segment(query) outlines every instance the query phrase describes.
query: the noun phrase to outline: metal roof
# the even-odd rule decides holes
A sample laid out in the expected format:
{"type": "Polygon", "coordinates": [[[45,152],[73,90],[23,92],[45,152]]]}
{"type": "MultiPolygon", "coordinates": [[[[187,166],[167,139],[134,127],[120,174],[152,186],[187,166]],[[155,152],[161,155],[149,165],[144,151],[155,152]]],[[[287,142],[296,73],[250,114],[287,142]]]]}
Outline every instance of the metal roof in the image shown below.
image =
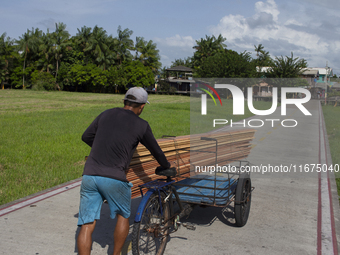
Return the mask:
{"type": "Polygon", "coordinates": [[[188,67],[182,66],[174,66],[176,67],[172,67],[165,70],[168,71],[179,71],[188,72],[192,72],[192,69],[188,67]]]}
{"type": "Polygon", "coordinates": [[[319,74],[319,70],[315,69],[312,70],[307,68],[308,69],[305,69],[302,73],[303,75],[318,76],[319,74]]]}
{"type": "MultiPolygon", "coordinates": [[[[320,75],[326,75],[326,69],[325,67],[321,68],[315,67],[310,68],[309,66],[308,70],[316,70],[318,71],[320,75]]],[[[328,70],[327,75],[329,76],[333,76],[333,69],[328,67],[328,70]]]]}
{"type": "Polygon", "coordinates": [[[263,66],[263,67],[256,66],[256,68],[257,72],[261,72],[265,73],[269,72],[272,67],[266,66],[267,67],[263,66]]]}
{"type": "Polygon", "coordinates": [[[175,82],[178,83],[176,82],[181,83],[195,83],[195,80],[182,79],[178,79],[174,78],[175,79],[166,79],[170,82],[175,82]]]}

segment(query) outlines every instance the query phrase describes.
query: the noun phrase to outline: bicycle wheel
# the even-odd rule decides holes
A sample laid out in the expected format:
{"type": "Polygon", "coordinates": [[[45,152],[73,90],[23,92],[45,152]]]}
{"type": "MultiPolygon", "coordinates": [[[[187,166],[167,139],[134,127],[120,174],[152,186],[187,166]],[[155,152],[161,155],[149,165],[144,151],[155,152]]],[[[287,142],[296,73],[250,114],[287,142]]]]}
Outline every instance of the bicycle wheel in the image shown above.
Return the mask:
{"type": "Polygon", "coordinates": [[[236,223],[237,226],[240,227],[244,226],[247,222],[249,215],[251,203],[251,180],[249,176],[250,175],[242,175],[244,176],[240,177],[237,185],[235,197],[235,204],[234,211],[236,223]]]}
{"type": "Polygon", "coordinates": [[[163,216],[161,213],[161,207],[159,201],[159,196],[156,192],[150,196],[150,197],[144,209],[142,214],[141,221],[134,224],[132,240],[132,249],[133,255],[151,254],[155,255],[159,255],[163,254],[168,240],[169,228],[170,222],[164,222],[170,218],[170,211],[168,203],[163,203],[165,197],[164,194],[161,194],[161,198],[162,204],[163,216]]]}

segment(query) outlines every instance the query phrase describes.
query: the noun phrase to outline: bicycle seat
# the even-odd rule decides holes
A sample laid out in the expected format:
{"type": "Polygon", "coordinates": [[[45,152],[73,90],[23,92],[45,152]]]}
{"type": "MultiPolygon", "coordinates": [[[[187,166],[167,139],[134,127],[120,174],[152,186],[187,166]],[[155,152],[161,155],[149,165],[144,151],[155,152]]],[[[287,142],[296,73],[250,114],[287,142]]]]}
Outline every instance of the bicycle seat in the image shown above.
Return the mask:
{"type": "Polygon", "coordinates": [[[158,175],[169,177],[175,177],[177,175],[177,171],[175,167],[170,168],[166,169],[165,169],[162,167],[157,167],[155,172],[157,176],[158,175]]]}

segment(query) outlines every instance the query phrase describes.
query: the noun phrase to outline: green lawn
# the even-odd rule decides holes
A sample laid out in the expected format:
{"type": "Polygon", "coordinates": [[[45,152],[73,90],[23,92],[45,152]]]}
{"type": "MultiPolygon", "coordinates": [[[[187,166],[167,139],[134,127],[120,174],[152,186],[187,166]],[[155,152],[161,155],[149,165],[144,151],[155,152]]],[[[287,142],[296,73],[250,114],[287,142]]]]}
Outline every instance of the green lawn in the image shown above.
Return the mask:
{"type": "MultiPolygon", "coordinates": [[[[323,112],[328,136],[332,159],[332,163],[333,165],[338,164],[340,164],[340,107],[336,107],[329,105],[324,105],[322,109],[323,109],[323,112]]],[[[338,194],[340,194],[340,173],[335,174],[337,178],[336,180],[338,188],[338,194]]]]}
{"type": "MultiPolygon", "coordinates": [[[[0,139],[0,205],[54,186],[80,177],[83,170],[84,156],[89,154],[90,148],[81,141],[81,135],[98,114],[109,108],[123,106],[123,95],[103,94],[59,92],[38,92],[27,90],[0,90],[0,122],[1,126],[0,139]]],[[[178,136],[190,134],[190,98],[186,96],[164,95],[150,95],[149,100],[151,104],[146,106],[141,116],[149,122],[156,138],[160,138],[163,135],[173,135],[178,136]]],[[[268,109],[271,104],[266,102],[256,102],[255,107],[259,109],[268,109]]],[[[225,118],[230,119],[232,110],[230,106],[230,111],[225,113],[225,118]]],[[[246,112],[244,118],[251,116],[251,112],[246,112]]]]}

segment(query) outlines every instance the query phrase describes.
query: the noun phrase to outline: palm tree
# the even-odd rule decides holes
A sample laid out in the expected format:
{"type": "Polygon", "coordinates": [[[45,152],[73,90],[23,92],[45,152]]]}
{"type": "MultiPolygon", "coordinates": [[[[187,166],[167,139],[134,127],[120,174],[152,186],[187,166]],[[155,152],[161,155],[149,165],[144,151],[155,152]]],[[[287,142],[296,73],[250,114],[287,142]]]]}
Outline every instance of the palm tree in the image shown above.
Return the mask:
{"type": "Polygon", "coordinates": [[[105,71],[107,66],[108,67],[113,60],[113,54],[109,46],[109,45],[114,44],[113,39],[111,36],[107,36],[106,30],[105,30],[101,27],[95,26],[91,35],[88,41],[87,46],[84,50],[86,52],[91,52],[92,55],[97,66],[103,68],[105,71]]]}
{"type": "Polygon", "coordinates": [[[141,53],[141,50],[143,46],[144,46],[146,41],[145,41],[143,37],[136,37],[136,42],[135,46],[136,54],[135,59],[139,59],[139,58],[138,54],[141,53]]]}
{"type": "Polygon", "coordinates": [[[51,62],[51,58],[54,54],[54,46],[53,41],[52,34],[49,33],[49,31],[48,29],[46,34],[44,33],[42,37],[40,46],[39,48],[41,57],[39,61],[40,66],[42,66],[42,69],[40,70],[45,70],[48,72],[50,72],[50,68],[54,67],[53,66],[51,62]]]}
{"type": "Polygon", "coordinates": [[[192,67],[192,58],[190,57],[186,57],[188,58],[180,59],[176,59],[173,61],[172,62],[171,67],[180,66],[192,67]]]}
{"type": "Polygon", "coordinates": [[[86,56],[85,61],[86,65],[88,62],[89,52],[86,52],[85,50],[89,45],[91,39],[92,33],[92,28],[84,26],[79,30],[77,27],[78,33],[76,34],[75,41],[80,47],[81,47],[83,51],[85,56],[86,56]]]}
{"type": "MultiPolygon", "coordinates": [[[[254,45],[255,50],[257,57],[258,58],[253,60],[255,64],[259,69],[259,70],[263,69],[260,67],[266,67],[271,66],[273,65],[273,61],[271,57],[270,56],[269,52],[264,50],[264,46],[262,44],[258,44],[258,46],[254,45]]],[[[262,76],[266,74],[263,73],[259,73],[261,77],[262,76]]]]}
{"type": "Polygon", "coordinates": [[[0,60],[2,67],[0,71],[0,83],[3,90],[4,88],[4,81],[8,79],[10,62],[17,56],[14,50],[14,41],[10,37],[6,37],[7,33],[3,33],[0,37],[0,60]]]}
{"type": "Polygon", "coordinates": [[[83,50],[87,47],[91,37],[92,33],[92,28],[84,26],[79,30],[77,27],[78,33],[76,35],[77,39],[77,43],[80,45],[83,50]]]}
{"type": "Polygon", "coordinates": [[[136,59],[140,60],[143,64],[145,66],[149,67],[155,72],[161,67],[161,63],[159,62],[160,58],[159,54],[159,50],[156,49],[157,45],[151,40],[147,42],[143,37],[137,37],[136,39],[136,43],[135,47],[136,51],[136,59]]]}
{"type": "Polygon", "coordinates": [[[63,23],[56,23],[56,29],[54,33],[52,34],[52,38],[54,46],[54,52],[56,63],[56,71],[55,78],[57,78],[58,71],[59,67],[59,63],[62,57],[62,52],[69,44],[68,40],[70,36],[69,32],[67,31],[66,30],[66,25],[63,23]]]}
{"type": "Polygon", "coordinates": [[[116,39],[118,43],[117,48],[117,56],[121,65],[124,60],[127,60],[133,58],[129,50],[133,50],[134,48],[134,43],[132,39],[130,39],[130,37],[133,33],[133,31],[127,28],[124,30],[121,29],[121,26],[118,26],[117,32],[118,36],[117,35],[116,39]]]}
{"type": "Polygon", "coordinates": [[[193,63],[194,67],[198,68],[202,64],[205,59],[216,54],[217,52],[221,52],[228,46],[223,42],[227,40],[221,34],[216,38],[214,35],[210,37],[206,35],[206,39],[202,38],[201,39],[200,41],[196,40],[196,44],[198,44],[193,47],[196,51],[194,53],[193,59],[193,63]]]}
{"type": "Polygon", "coordinates": [[[302,71],[302,69],[307,67],[307,62],[304,58],[300,59],[298,57],[294,58],[293,56],[293,52],[291,52],[291,57],[286,56],[286,57],[280,56],[282,57],[276,57],[270,70],[268,74],[266,74],[267,77],[276,78],[298,78],[302,71]]]}
{"type": "Polygon", "coordinates": [[[255,51],[257,54],[255,55],[259,56],[261,52],[262,54],[263,52],[264,46],[261,44],[257,45],[259,46],[254,45],[255,49],[255,51]]]}
{"type": "Polygon", "coordinates": [[[31,32],[28,28],[27,31],[28,32],[24,33],[20,38],[19,36],[19,40],[16,40],[17,46],[19,51],[21,51],[24,56],[23,71],[23,88],[25,88],[25,72],[26,64],[28,53],[37,51],[39,47],[39,38],[36,37],[37,33],[37,28],[35,31],[33,27],[31,32]]]}
{"type": "Polygon", "coordinates": [[[202,37],[200,41],[196,40],[197,45],[193,47],[195,50],[201,54],[208,56],[213,54],[224,49],[224,48],[228,46],[223,42],[227,39],[225,38],[223,38],[221,34],[216,38],[214,35],[211,37],[206,35],[206,37],[204,40],[202,37]]]}

